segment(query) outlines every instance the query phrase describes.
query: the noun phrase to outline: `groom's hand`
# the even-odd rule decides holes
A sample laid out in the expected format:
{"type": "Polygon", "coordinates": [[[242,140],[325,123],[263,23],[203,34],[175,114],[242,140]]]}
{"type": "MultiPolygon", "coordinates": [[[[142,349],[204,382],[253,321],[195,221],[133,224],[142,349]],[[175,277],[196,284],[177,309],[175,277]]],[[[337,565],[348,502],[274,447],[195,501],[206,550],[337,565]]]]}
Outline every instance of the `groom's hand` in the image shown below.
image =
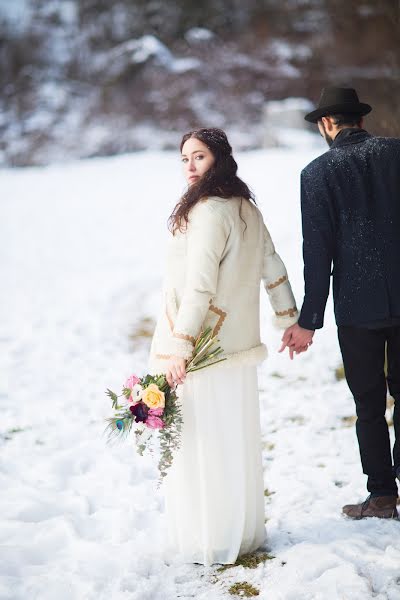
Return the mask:
{"type": "Polygon", "coordinates": [[[297,323],[286,329],[282,338],[282,345],[279,352],[282,352],[287,346],[289,349],[289,354],[291,359],[293,359],[294,353],[298,354],[307,350],[309,346],[313,343],[312,339],[314,335],[314,330],[310,330],[302,328],[297,323]]]}

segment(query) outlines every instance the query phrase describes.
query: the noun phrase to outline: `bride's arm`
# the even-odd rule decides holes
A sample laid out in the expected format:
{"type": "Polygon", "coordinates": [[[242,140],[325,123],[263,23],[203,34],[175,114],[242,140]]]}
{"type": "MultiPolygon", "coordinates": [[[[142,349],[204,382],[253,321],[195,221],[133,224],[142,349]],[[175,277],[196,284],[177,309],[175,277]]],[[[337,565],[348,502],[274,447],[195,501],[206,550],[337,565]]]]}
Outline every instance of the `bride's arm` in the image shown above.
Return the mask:
{"type": "Polygon", "coordinates": [[[271,305],[275,313],[276,321],[277,325],[281,328],[286,328],[297,322],[298,318],[298,313],[295,300],[288,277],[286,268],[280,256],[276,253],[274,245],[268,230],[264,223],[264,256],[262,278],[263,284],[268,294],[271,305]]]}
{"type": "Polygon", "coordinates": [[[209,308],[210,299],[216,295],[219,267],[230,229],[229,223],[209,201],[200,201],[189,213],[189,221],[186,233],[187,239],[186,274],[185,285],[173,331],[173,340],[171,346],[171,354],[188,360],[192,356],[195,340],[199,333],[209,308]]]}

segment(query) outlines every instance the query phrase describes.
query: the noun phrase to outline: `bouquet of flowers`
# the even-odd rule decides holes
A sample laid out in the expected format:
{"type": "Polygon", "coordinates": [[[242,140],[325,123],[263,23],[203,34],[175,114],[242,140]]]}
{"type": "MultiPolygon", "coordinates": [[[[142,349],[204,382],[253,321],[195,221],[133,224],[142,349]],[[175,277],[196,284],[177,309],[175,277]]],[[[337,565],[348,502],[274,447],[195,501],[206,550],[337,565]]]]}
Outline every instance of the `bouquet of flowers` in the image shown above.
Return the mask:
{"type": "MultiPolygon", "coordinates": [[[[179,448],[182,419],[181,409],[175,389],[170,387],[164,374],[156,375],[148,374],[140,378],[135,375],[128,377],[120,395],[107,388],[106,394],[112,399],[112,407],[115,411],[114,416],[106,419],[108,424],[104,432],[108,434],[108,441],[126,438],[135,423],[136,427],[134,432],[137,450],[141,456],[146,449],[151,450],[151,446],[155,432],[157,432],[160,444],[160,458],[158,466],[160,476],[159,484],[165,476],[167,468],[171,466],[173,458],[173,451],[179,448]],[[123,401],[118,401],[121,396],[123,401]]],[[[193,354],[186,366],[186,373],[190,373],[227,359],[218,358],[223,351],[218,345],[218,341],[209,327],[200,333],[195,343],[193,354]]]]}

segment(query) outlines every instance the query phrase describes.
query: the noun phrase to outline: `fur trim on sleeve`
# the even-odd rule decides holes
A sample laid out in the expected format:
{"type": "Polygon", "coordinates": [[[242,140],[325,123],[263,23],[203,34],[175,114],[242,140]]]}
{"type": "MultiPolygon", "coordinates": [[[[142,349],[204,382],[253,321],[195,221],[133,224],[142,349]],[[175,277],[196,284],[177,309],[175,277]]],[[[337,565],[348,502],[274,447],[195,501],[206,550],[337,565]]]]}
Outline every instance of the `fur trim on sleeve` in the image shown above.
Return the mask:
{"type": "Polygon", "coordinates": [[[279,317],[275,315],[272,316],[272,322],[274,326],[275,329],[283,330],[293,325],[298,322],[299,314],[297,313],[292,317],[289,316],[279,317]]]}

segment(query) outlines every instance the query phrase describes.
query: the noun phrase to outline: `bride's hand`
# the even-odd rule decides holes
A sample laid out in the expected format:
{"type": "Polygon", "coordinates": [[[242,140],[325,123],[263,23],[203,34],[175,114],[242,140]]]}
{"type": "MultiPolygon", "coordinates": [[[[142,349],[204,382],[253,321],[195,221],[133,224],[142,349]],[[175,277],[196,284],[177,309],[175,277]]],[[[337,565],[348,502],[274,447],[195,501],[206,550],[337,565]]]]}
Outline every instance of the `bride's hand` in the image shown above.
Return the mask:
{"type": "Polygon", "coordinates": [[[177,385],[184,383],[186,375],[186,360],[180,357],[172,355],[168,360],[166,368],[166,378],[169,385],[172,389],[177,385]]]}
{"type": "Polygon", "coordinates": [[[279,352],[282,352],[287,346],[289,350],[290,359],[293,359],[294,353],[299,354],[306,351],[311,346],[313,342],[314,330],[308,330],[300,327],[297,323],[286,329],[282,338],[282,345],[279,352]]]}

